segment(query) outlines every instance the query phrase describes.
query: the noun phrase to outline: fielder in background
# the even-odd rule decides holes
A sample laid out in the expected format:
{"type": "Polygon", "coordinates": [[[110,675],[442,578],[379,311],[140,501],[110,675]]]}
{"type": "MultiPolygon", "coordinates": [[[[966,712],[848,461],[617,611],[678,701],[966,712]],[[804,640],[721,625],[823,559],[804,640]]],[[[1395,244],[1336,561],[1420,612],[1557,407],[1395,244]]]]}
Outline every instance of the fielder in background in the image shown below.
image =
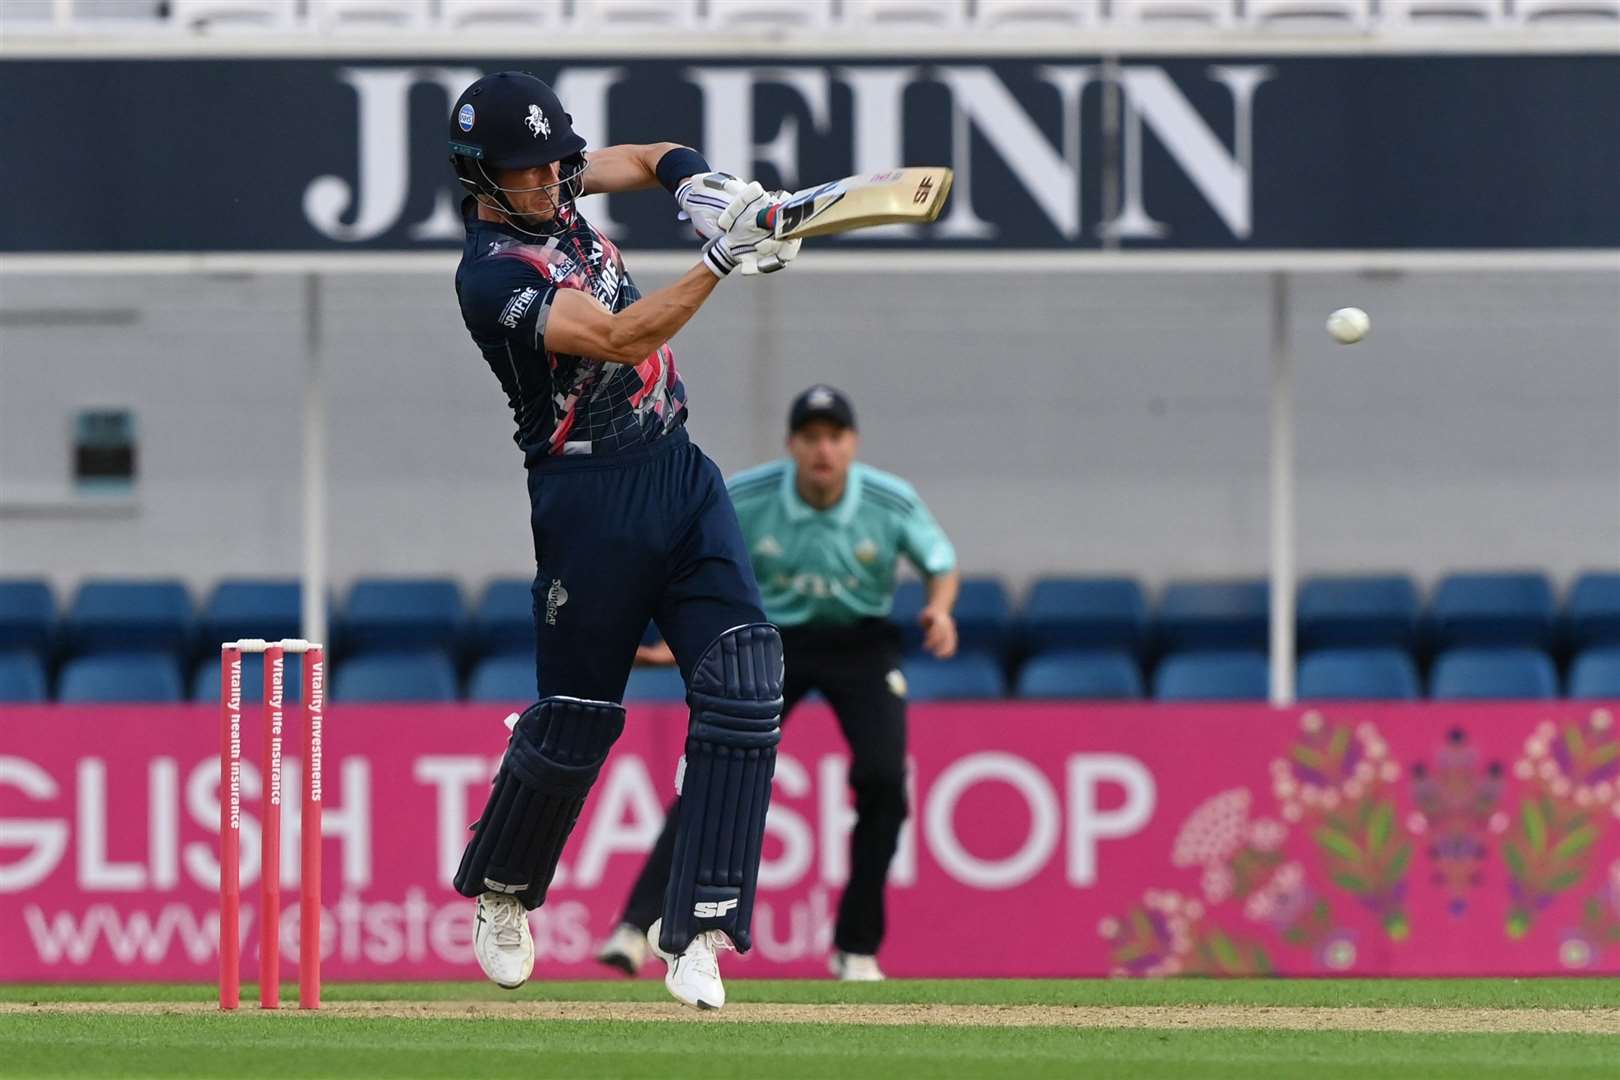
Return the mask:
{"type": "MultiPolygon", "coordinates": [[[[883,979],[876,957],[885,935],[885,882],[907,812],[905,686],[898,629],[890,622],[897,562],[903,554],[927,577],[927,601],[919,616],[925,650],[942,659],[954,655],[958,639],[951,611],[960,585],[952,546],[912,487],[899,478],[854,461],[859,444],[854,411],[846,396],[829,386],[815,386],[796,397],[789,414],[788,457],[742,473],[729,483],[769,618],[780,628],[786,663],[783,717],[810,691],[820,691],[832,707],[853,755],[849,778],[855,801],[849,879],[839,905],[830,968],[836,977],[857,982],[883,979]]],[[[632,892],[623,920],[598,956],[603,963],[634,975],[647,957],[645,930],[659,915],[676,845],[676,816],[672,813],[632,892]]],[[[656,646],[643,653],[657,660],[656,646]]]]}
{"type": "Polygon", "coordinates": [[[537,576],[534,586],[539,701],[517,717],[492,789],[454,878],[456,890],[476,901],[473,951],[489,979],[513,989],[530,977],[535,957],[527,913],[543,903],[565,844],[624,720],[622,693],[645,626],[654,618],[681,668],[692,710],[671,818],[673,863],[650,944],[669,965],[665,985],[684,1004],[717,1009],[725,1000],[715,949],[750,947],[750,922],[782,704],[782,654],[778,631],[767,622],[739,526],[718,469],[686,436],[687,398],[668,342],[727,276],[777,271],[793,259],[799,242],[774,240],[756,221],[771,202],[759,185],[711,171],[699,153],[676,144],[620,145],[589,152],[550,86],[526,72],[500,72],[477,80],[459,97],[449,119],[450,161],[463,188],[466,241],[455,284],[465,325],[510,403],[526,465],[537,576]],[[642,296],[613,243],[587,221],[575,203],[582,195],[655,189],[662,184],[706,242],[696,263],[672,285],[642,296]],[[736,842],[719,853],[703,849],[702,840],[721,829],[736,842]]]}

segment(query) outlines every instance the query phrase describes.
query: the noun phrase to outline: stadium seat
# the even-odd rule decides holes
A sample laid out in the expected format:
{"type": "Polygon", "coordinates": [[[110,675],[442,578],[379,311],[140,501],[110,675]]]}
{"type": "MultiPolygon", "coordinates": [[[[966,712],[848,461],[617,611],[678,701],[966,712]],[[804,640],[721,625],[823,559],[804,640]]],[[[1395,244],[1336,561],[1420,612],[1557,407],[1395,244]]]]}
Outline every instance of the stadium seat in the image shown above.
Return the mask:
{"type": "Polygon", "coordinates": [[[1313,576],[1303,583],[1298,596],[1297,611],[1300,650],[1305,651],[1327,648],[1412,648],[1415,643],[1420,607],[1419,594],[1411,578],[1404,575],[1360,575],[1352,576],[1313,576]]]}
{"type": "Polygon", "coordinates": [[[1429,612],[1430,632],[1435,649],[1487,647],[1514,647],[1547,648],[1553,641],[1555,611],[1553,590],[1545,574],[1537,572],[1508,572],[1504,573],[1462,573],[1447,575],[1438,585],[1429,612]]]}
{"type": "Polygon", "coordinates": [[[967,700],[995,699],[1005,696],[1005,684],[1000,667],[996,660],[982,653],[966,652],[944,661],[926,655],[909,658],[902,664],[907,687],[907,698],[912,701],[967,700]]]}
{"type": "Polygon", "coordinates": [[[632,668],[624,697],[625,701],[644,701],[677,702],[685,700],[686,688],[679,668],[674,665],[642,665],[632,668]]]}
{"type": "Polygon", "coordinates": [[[487,658],[479,662],[474,669],[469,683],[467,697],[470,701],[531,702],[537,697],[536,670],[533,652],[524,654],[510,653],[487,658]]]}
{"type": "Polygon", "coordinates": [[[1565,617],[1569,641],[1578,650],[1600,645],[1620,645],[1620,572],[1592,572],[1580,575],[1571,588],[1565,610],[1565,617]]]}
{"type": "Polygon", "coordinates": [[[1027,32],[1031,31],[1077,29],[1089,25],[1102,11],[1093,0],[978,0],[975,9],[975,26],[995,31],[1027,32]]]}
{"type": "Polygon", "coordinates": [[[297,0],[169,0],[169,11],[172,24],[185,30],[199,32],[246,30],[255,31],[290,31],[299,27],[297,0]]]}
{"type": "Polygon", "coordinates": [[[1038,655],[1049,651],[1114,649],[1137,653],[1143,645],[1147,627],[1147,605],[1141,585],[1133,579],[1118,577],[1080,578],[1049,577],[1036,580],[1024,605],[1021,618],[1021,646],[1027,655],[1038,655]]]}
{"type": "Polygon", "coordinates": [[[1268,643],[1269,607],[1269,586],[1262,580],[1234,581],[1172,581],[1166,587],[1160,601],[1156,619],[1158,639],[1163,652],[1184,652],[1198,650],[1265,649],[1268,643]]]}
{"type": "Polygon", "coordinates": [[[334,32],[413,31],[427,29],[432,8],[428,0],[309,0],[308,11],[314,30],[321,33],[334,32]]]}
{"type": "Polygon", "coordinates": [[[532,581],[519,578],[503,578],[491,581],[481,596],[472,618],[469,636],[472,653],[483,655],[522,653],[532,660],[535,648],[532,581]]]}
{"type": "Polygon", "coordinates": [[[1514,11],[1519,18],[1530,25],[1552,25],[1586,23],[1612,23],[1620,20],[1620,0],[1515,0],[1514,11]]]}
{"type": "Polygon", "coordinates": [[[713,0],[709,1],[705,23],[709,28],[722,32],[776,31],[801,32],[823,29],[832,23],[832,0],[713,0]]]}
{"type": "Polygon", "coordinates": [[[338,636],[343,649],[357,652],[418,649],[453,649],[465,615],[459,588],[451,579],[360,579],[354,584],[338,624],[338,636]]]}
{"type": "Polygon", "coordinates": [[[1437,700],[1467,700],[1490,699],[1521,700],[1554,698],[1558,693],[1557,675],[1550,657],[1542,651],[1526,648],[1461,648],[1442,653],[1436,659],[1431,677],[1431,697],[1437,700]]]}
{"type": "Polygon", "coordinates": [[[182,682],[178,665],[173,655],[159,652],[118,652],[82,656],[68,662],[60,673],[57,700],[62,703],[164,703],[182,701],[182,682]]]}
{"type": "Polygon", "coordinates": [[[55,613],[55,601],[49,585],[43,579],[0,579],[0,650],[29,649],[44,655],[50,651],[55,613]]]}
{"type": "Polygon", "coordinates": [[[1131,653],[1115,650],[1047,652],[1033,658],[1023,665],[1016,682],[1017,697],[1033,699],[1137,700],[1143,697],[1144,689],[1140,669],[1131,653]]]}
{"type": "Polygon", "coordinates": [[[915,30],[947,30],[959,28],[965,23],[967,5],[964,0],[844,0],[843,7],[844,18],[854,29],[915,30]]]}
{"type": "Polygon", "coordinates": [[[85,581],[79,588],[61,627],[68,651],[75,654],[127,651],[183,653],[189,647],[192,622],[191,600],[184,584],[177,580],[126,581],[106,579],[85,581]]]}
{"type": "MultiPolygon", "coordinates": [[[[959,648],[963,651],[981,651],[999,655],[1006,649],[1010,622],[1010,606],[1005,585],[997,578],[976,576],[963,578],[954,613],[959,635],[959,648]]],[[[909,580],[901,583],[896,592],[891,618],[899,627],[903,648],[909,653],[921,648],[922,631],[916,620],[925,600],[925,588],[921,581],[909,580]]]]}
{"type": "Polygon", "coordinates": [[[1375,648],[1371,649],[1326,649],[1308,655],[1298,664],[1297,695],[1301,700],[1415,700],[1421,696],[1420,684],[1415,666],[1407,653],[1396,649],[1375,648]]]}
{"type": "Polygon", "coordinates": [[[443,702],[455,700],[457,693],[456,673],[447,654],[440,650],[381,653],[352,657],[337,665],[332,685],[333,701],[354,703],[377,702],[443,702]]]}
{"type": "Polygon", "coordinates": [[[1266,655],[1256,651],[1212,651],[1186,653],[1168,656],[1160,664],[1153,681],[1155,699],[1161,701],[1244,701],[1265,700],[1268,695],[1269,673],[1266,655]]]}
{"type": "MultiPolygon", "coordinates": [[[[211,656],[206,655],[195,664],[191,684],[191,700],[198,703],[218,702],[222,677],[220,659],[217,652],[211,656]]],[[[246,703],[262,702],[264,662],[261,654],[244,654],[242,669],[242,699],[246,703]]],[[[302,654],[285,654],[284,659],[284,675],[283,688],[284,702],[302,701],[302,654]]]]}
{"type": "Polygon", "coordinates": [[[1615,645],[1586,650],[1577,656],[1571,668],[1568,693],[1571,698],[1620,700],[1620,646],[1615,645]]]}
{"type": "Polygon", "coordinates": [[[38,654],[29,649],[17,649],[0,652],[0,703],[37,703],[46,700],[48,692],[46,672],[38,654]]]}
{"type": "Polygon", "coordinates": [[[1453,26],[1466,22],[1478,25],[1494,25],[1504,19],[1506,10],[1502,0],[1380,0],[1379,10],[1382,26],[1393,28],[1404,25],[1421,28],[1430,27],[1453,26]]]}
{"type": "Polygon", "coordinates": [[[1127,27],[1135,25],[1150,29],[1183,25],[1193,28],[1230,26],[1235,22],[1237,6],[1234,0],[1113,0],[1110,10],[1114,24],[1127,27]]]}
{"type": "Polygon", "coordinates": [[[559,24],[566,12],[561,4],[542,4],[532,0],[441,0],[440,12],[442,21],[447,28],[453,30],[527,30],[559,24]]]}
{"type": "Polygon", "coordinates": [[[687,30],[697,27],[698,6],[694,0],[575,0],[575,28],[582,32],[658,32],[668,30],[687,30]]]}
{"type": "Polygon", "coordinates": [[[1268,29],[1286,29],[1317,28],[1328,22],[1353,30],[1366,26],[1370,20],[1371,6],[1368,0],[1247,0],[1245,11],[1249,24],[1268,29]]]}
{"type": "Polygon", "coordinates": [[[301,623],[301,588],[298,581],[287,579],[228,579],[219,583],[206,601],[198,621],[198,650],[205,654],[215,650],[223,642],[249,638],[276,640],[298,637],[301,623]]]}

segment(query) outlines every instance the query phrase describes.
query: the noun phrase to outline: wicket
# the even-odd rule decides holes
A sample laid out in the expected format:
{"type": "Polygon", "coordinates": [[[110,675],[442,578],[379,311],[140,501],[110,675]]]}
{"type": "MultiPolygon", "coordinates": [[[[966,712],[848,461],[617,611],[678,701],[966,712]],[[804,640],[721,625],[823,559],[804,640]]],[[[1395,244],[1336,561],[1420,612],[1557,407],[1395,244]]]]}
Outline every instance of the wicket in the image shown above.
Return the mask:
{"type": "Polygon", "coordinates": [[[320,984],[322,747],[325,687],[324,646],[301,640],[246,639],[221,645],[220,730],[220,1009],[235,1010],[240,1004],[240,857],[243,654],[263,654],[263,766],[261,828],[260,1007],[268,1010],[280,1007],[280,843],[282,796],[282,746],[285,655],[303,654],[304,788],[300,823],[301,863],[299,890],[299,1008],[319,1009],[320,984]]]}

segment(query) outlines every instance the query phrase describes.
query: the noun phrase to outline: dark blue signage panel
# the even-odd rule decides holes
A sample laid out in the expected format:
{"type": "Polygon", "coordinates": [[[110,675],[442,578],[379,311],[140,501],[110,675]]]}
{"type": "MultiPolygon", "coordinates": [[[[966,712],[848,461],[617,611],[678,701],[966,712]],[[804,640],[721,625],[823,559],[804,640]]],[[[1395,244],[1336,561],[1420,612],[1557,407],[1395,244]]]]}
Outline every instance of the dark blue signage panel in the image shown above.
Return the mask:
{"type": "MultiPolygon", "coordinates": [[[[950,164],[958,170],[950,207],[931,230],[858,234],[832,243],[881,247],[1088,249],[1116,242],[1125,249],[1620,248],[1620,56],[1476,56],[1136,57],[1109,64],[1087,57],[744,60],[607,58],[535,63],[527,60],[0,60],[0,251],[225,251],[424,250],[456,244],[460,230],[445,149],[450,101],[484,71],[523,67],[552,82],[591,143],[675,140],[701,147],[715,166],[785,188],[903,164],[950,164]]],[[[641,193],[587,201],[586,212],[632,249],[688,245],[666,196],[641,193]]]]}

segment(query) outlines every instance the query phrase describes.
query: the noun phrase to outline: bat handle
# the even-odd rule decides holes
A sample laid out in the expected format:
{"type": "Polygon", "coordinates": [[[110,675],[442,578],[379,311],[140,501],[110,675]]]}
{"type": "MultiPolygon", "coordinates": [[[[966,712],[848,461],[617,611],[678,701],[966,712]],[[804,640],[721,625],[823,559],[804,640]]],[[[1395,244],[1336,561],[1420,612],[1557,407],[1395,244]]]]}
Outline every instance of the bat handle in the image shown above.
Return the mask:
{"type": "Polygon", "coordinates": [[[774,204],[756,213],[756,225],[760,228],[774,233],[778,211],[781,204],[774,204]]]}

